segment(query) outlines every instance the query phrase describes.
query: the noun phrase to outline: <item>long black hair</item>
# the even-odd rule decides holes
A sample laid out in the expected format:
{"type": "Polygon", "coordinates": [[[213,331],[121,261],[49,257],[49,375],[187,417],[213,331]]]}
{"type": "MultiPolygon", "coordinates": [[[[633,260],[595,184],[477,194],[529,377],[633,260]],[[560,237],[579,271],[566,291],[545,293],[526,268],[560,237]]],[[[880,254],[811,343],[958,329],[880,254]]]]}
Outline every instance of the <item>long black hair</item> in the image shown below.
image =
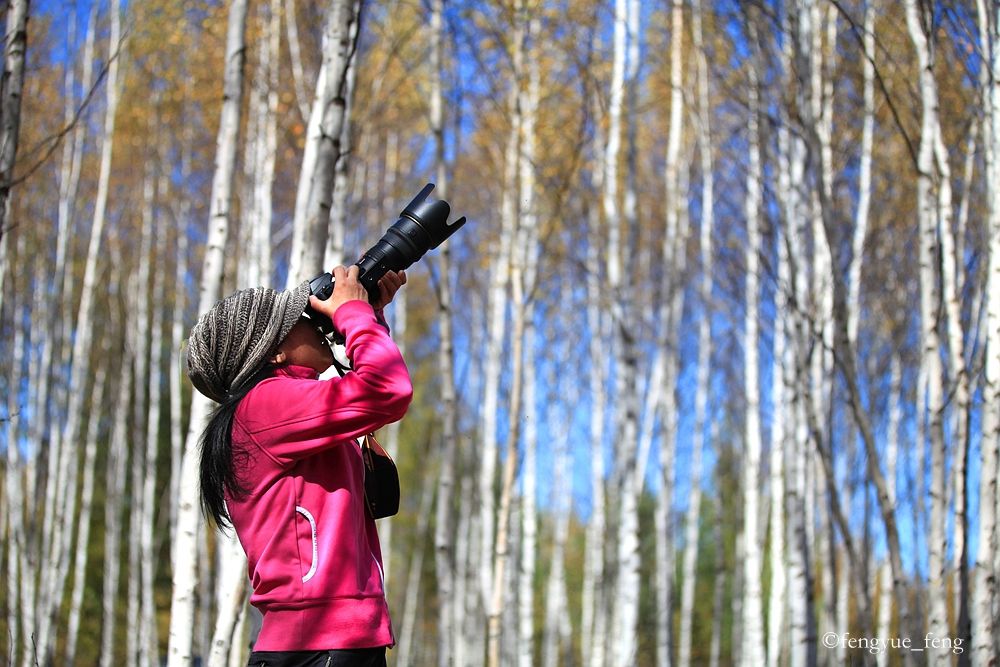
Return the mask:
{"type": "Polygon", "coordinates": [[[234,448],[232,438],[232,426],[238,406],[242,400],[259,382],[273,374],[274,365],[266,362],[258,371],[238,387],[231,390],[213,411],[200,440],[201,450],[200,477],[202,511],[222,530],[232,525],[225,501],[227,496],[234,499],[244,499],[248,492],[241,482],[237,465],[246,461],[248,453],[240,447],[234,448]]]}

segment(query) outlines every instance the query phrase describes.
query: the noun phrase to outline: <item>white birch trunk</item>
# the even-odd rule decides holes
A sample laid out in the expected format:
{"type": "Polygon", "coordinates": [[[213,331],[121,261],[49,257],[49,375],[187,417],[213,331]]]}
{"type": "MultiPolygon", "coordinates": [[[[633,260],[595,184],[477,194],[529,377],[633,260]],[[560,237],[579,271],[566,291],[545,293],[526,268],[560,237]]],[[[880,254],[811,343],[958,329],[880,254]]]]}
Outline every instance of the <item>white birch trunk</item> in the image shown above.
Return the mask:
{"type": "Polygon", "coordinates": [[[953,583],[954,597],[958,606],[954,609],[955,623],[954,635],[967,643],[970,639],[968,551],[967,536],[968,529],[966,475],[970,443],[969,438],[971,394],[969,371],[966,365],[964,335],[961,312],[963,279],[960,273],[966,259],[957,254],[957,249],[962,247],[962,241],[953,230],[953,201],[950,164],[942,136],[942,129],[938,121],[933,140],[935,163],[937,171],[937,220],[940,243],[940,258],[938,266],[941,276],[941,288],[947,331],[948,372],[951,413],[952,479],[954,483],[952,549],[956,579],[953,583]]]}
{"type": "MultiPolygon", "coordinates": [[[[887,480],[889,499],[893,505],[896,501],[896,485],[899,432],[902,421],[902,391],[901,362],[898,354],[893,354],[890,363],[890,386],[888,435],[886,449],[886,467],[888,476],[887,480]]],[[[889,638],[892,618],[892,569],[889,561],[885,561],[879,568],[879,587],[878,592],[879,602],[877,624],[877,636],[889,638]]],[[[889,651],[883,651],[877,655],[878,667],[885,667],[889,661],[889,651]]]]}
{"type": "Polygon", "coordinates": [[[120,57],[114,57],[120,46],[120,3],[114,2],[111,8],[111,27],[107,81],[107,100],[97,193],[82,287],[81,300],[78,308],[68,391],[69,399],[65,422],[59,439],[66,447],[58,454],[57,491],[50,507],[54,517],[53,523],[61,526],[59,534],[63,536],[58,545],[54,537],[42,558],[48,558],[50,575],[40,582],[41,596],[39,602],[37,643],[43,662],[48,662],[54,648],[54,626],[62,601],[69,559],[69,542],[74,531],[76,466],[71,462],[79,450],[72,444],[77,441],[81,426],[85,388],[90,372],[90,350],[93,333],[93,316],[99,258],[108,198],[113,139],[118,98],[118,72],[120,57]]]}
{"type": "Polygon", "coordinates": [[[743,340],[746,411],[744,426],[745,457],[742,464],[744,472],[743,480],[744,512],[743,526],[744,548],[741,664],[752,666],[765,664],[761,580],[762,564],[760,531],[758,526],[759,500],[758,480],[761,464],[761,454],[758,340],[760,220],[761,185],[760,142],[758,134],[758,81],[754,64],[748,70],[749,80],[748,85],[750,98],[748,124],[749,159],[745,213],[747,228],[744,336],[743,340]]]}
{"type": "MultiPolygon", "coordinates": [[[[511,357],[514,361],[512,373],[506,458],[503,471],[494,558],[488,629],[487,664],[496,667],[501,663],[500,636],[511,636],[504,646],[515,646],[525,635],[517,631],[518,605],[506,605],[507,590],[516,590],[517,570],[509,566],[520,549],[523,558],[534,558],[534,544],[526,552],[521,528],[526,527],[534,533],[533,516],[523,525],[524,501],[518,506],[519,512],[512,512],[514,482],[520,459],[519,447],[523,423],[532,423],[533,397],[527,386],[528,366],[532,365],[528,356],[533,349],[530,300],[537,271],[537,222],[534,201],[534,125],[538,91],[537,70],[531,73],[527,91],[522,81],[525,60],[532,60],[533,52],[524,53],[532,47],[533,33],[537,28],[537,20],[530,16],[524,3],[519,1],[514,19],[514,103],[518,111],[514,125],[520,136],[514,167],[521,213],[511,254],[512,316],[511,357]],[[510,620],[514,630],[508,634],[501,627],[509,622],[502,618],[505,607],[511,611],[510,620]],[[511,539],[510,533],[516,533],[517,539],[511,539]]],[[[528,481],[524,490],[533,509],[535,492],[528,481]]],[[[525,431],[525,449],[532,447],[531,434],[525,431]]],[[[523,661],[528,656],[516,650],[512,653],[523,661]]],[[[526,459],[525,465],[535,465],[526,459]]]]}
{"type": "MultiPolygon", "coordinates": [[[[439,280],[437,287],[437,317],[439,325],[440,339],[437,363],[441,382],[443,413],[439,458],[441,465],[437,482],[435,513],[435,566],[439,595],[438,634],[438,665],[446,667],[451,659],[455,634],[453,628],[454,610],[454,566],[452,500],[455,481],[456,442],[458,435],[458,402],[454,371],[455,355],[452,322],[451,257],[449,245],[446,241],[440,249],[438,257],[439,280]]],[[[432,5],[431,63],[433,67],[430,123],[434,137],[437,197],[447,198],[447,166],[445,161],[444,110],[444,54],[443,1],[435,0],[432,5]]]]}
{"type": "MultiPolygon", "coordinates": [[[[563,432],[553,444],[554,453],[551,494],[553,509],[555,515],[554,540],[549,577],[547,582],[545,598],[544,638],[542,644],[542,667],[556,667],[563,651],[568,649],[570,634],[566,579],[565,553],[568,536],[571,507],[573,468],[568,445],[568,434],[563,432]]],[[[550,424],[565,423],[565,418],[561,419],[555,408],[555,401],[548,404],[546,421],[550,424]]],[[[576,392],[567,386],[568,391],[562,394],[569,399],[568,405],[575,405],[576,392]]]]}
{"type": "MultiPolygon", "coordinates": [[[[618,0],[615,11],[614,58],[609,115],[609,132],[606,146],[602,206],[609,232],[607,250],[607,283],[611,290],[611,308],[613,320],[612,351],[615,367],[615,385],[616,399],[613,407],[615,436],[615,489],[617,505],[615,586],[612,612],[610,664],[622,667],[636,663],[638,649],[639,571],[640,564],[638,526],[638,394],[636,386],[638,375],[638,350],[632,338],[632,315],[629,274],[623,269],[624,257],[631,257],[630,234],[622,238],[623,218],[627,233],[635,229],[635,179],[634,142],[631,128],[637,121],[633,96],[637,64],[632,68],[629,55],[635,55],[630,46],[639,39],[639,17],[637,8],[631,0],[618,0]],[[623,129],[628,139],[625,202],[624,210],[619,213],[618,195],[619,153],[623,129]]],[[[669,498],[669,489],[661,492],[669,498]]]]}
{"type": "Polygon", "coordinates": [[[950,402],[953,406],[949,415],[952,449],[953,513],[952,548],[955,580],[952,585],[957,606],[954,610],[955,624],[954,636],[969,642],[968,571],[968,547],[966,538],[968,529],[966,477],[969,448],[970,392],[970,381],[965,359],[965,347],[961,313],[963,278],[960,273],[966,259],[957,254],[963,243],[953,228],[953,198],[951,182],[951,170],[942,135],[942,129],[938,120],[933,137],[934,164],[937,172],[937,230],[940,246],[938,269],[941,277],[941,296],[947,329],[947,350],[950,402]]]}
{"type": "Polygon", "coordinates": [[[976,0],[982,52],[986,60],[983,65],[990,73],[983,76],[985,109],[983,130],[986,179],[992,185],[988,199],[988,240],[989,256],[986,293],[987,297],[985,380],[983,389],[984,401],[981,430],[980,456],[979,531],[971,605],[972,631],[971,662],[978,667],[994,663],[998,660],[996,607],[997,601],[997,564],[998,540],[997,530],[998,482],[1000,459],[1000,195],[996,185],[1000,179],[1000,7],[983,0],[976,0]]]}
{"type": "Polygon", "coordinates": [[[293,88],[295,93],[296,105],[304,122],[310,118],[310,113],[308,87],[302,64],[301,49],[298,34],[298,28],[295,9],[295,0],[284,0],[284,8],[293,82],[293,88]]]}
{"type": "MultiPolygon", "coordinates": [[[[150,353],[148,388],[148,412],[145,441],[146,445],[145,468],[143,477],[140,526],[141,580],[142,591],[140,612],[143,642],[140,647],[144,664],[159,665],[159,657],[154,589],[157,561],[155,548],[154,523],[156,512],[156,500],[155,496],[158,456],[162,377],[163,305],[166,290],[162,271],[153,271],[152,303],[153,309],[149,339],[150,353]]],[[[158,242],[152,249],[150,265],[156,267],[165,264],[166,255],[164,251],[165,229],[156,234],[158,242]]]]}
{"type": "MultiPolygon", "coordinates": [[[[424,548],[428,535],[429,521],[434,500],[435,478],[425,473],[421,489],[415,531],[416,537],[415,546],[412,550],[407,575],[399,638],[398,653],[396,659],[396,667],[409,667],[413,664],[415,627],[420,615],[419,608],[421,596],[421,575],[423,564],[424,548]]],[[[451,502],[447,497],[443,502],[451,502]]]]}
{"type": "MultiPolygon", "coordinates": [[[[496,527],[494,486],[496,482],[499,447],[497,430],[500,401],[499,395],[502,370],[501,357],[504,351],[504,341],[508,336],[505,330],[508,293],[512,280],[512,242],[517,226],[517,198],[515,194],[520,143],[521,119],[517,86],[513,87],[509,100],[511,123],[505,149],[501,210],[501,227],[498,252],[493,259],[490,270],[489,313],[484,372],[484,386],[481,416],[482,450],[479,471],[479,583],[483,609],[490,615],[494,587],[493,572],[494,542],[496,527]]],[[[521,26],[515,22],[513,43],[518,48],[521,44],[521,26]]],[[[519,53],[520,49],[515,48],[515,57],[519,53]]]]}
{"type": "MultiPolygon", "coordinates": [[[[874,3],[866,3],[863,24],[863,88],[864,114],[859,172],[858,201],[852,238],[852,251],[848,274],[848,292],[846,308],[848,342],[852,352],[856,352],[861,309],[860,296],[861,281],[871,195],[872,148],[874,128],[874,3]]],[[[847,631],[848,600],[849,594],[848,577],[842,575],[838,592],[837,608],[839,614],[837,631],[842,637],[847,631]]],[[[857,439],[852,425],[847,456],[853,460],[856,450],[855,444],[857,439]]],[[[846,660],[846,646],[840,645],[837,650],[840,661],[846,660]]],[[[848,489],[848,495],[852,495],[852,484],[848,489]]]]}
{"type": "Polygon", "coordinates": [[[695,404],[695,422],[692,444],[689,503],[685,521],[685,532],[680,617],[678,666],[686,667],[690,664],[691,654],[692,628],[701,503],[702,450],[704,446],[712,346],[711,335],[713,248],[712,243],[714,208],[714,181],[711,136],[708,70],[703,38],[702,1],[698,0],[694,4],[692,18],[693,45],[698,77],[698,96],[696,129],[702,178],[701,201],[700,242],[701,271],[699,286],[701,312],[699,322],[697,377],[695,404]]]}
{"type": "MultiPolygon", "coordinates": [[[[918,57],[922,106],[921,138],[918,159],[918,210],[920,229],[921,339],[922,357],[927,369],[927,411],[931,451],[931,515],[928,530],[928,631],[937,637],[949,637],[945,575],[947,539],[946,531],[945,464],[945,445],[942,420],[944,408],[943,372],[940,354],[941,347],[936,313],[942,297],[938,288],[934,260],[939,248],[939,211],[936,206],[934,180],[937,169],[935,162],[934,147],[939,125],[937,92],[934,78],[931,46],[924,23],[930,19],[918,7],[915,0],[906,0],[907,26],[918,57]]],[[[930,660],[947,661],[949,651],[931,647],[930,660]]]]}
{"type": "MultiPolygon", "coordinates": [[[[830,107],[833,97],[829,93],[828,59],[824,39],[824,27],[832,25],[819,2],[808,0],[800,17],[800,44],[808,47],[808,88],[809,130],[815,138],[810,144],[810,150],[820,157],[818,166],[819,182],[808,190],[809,204],[809,223],[814,246],[810,282],[811,320],[817,347],[811,358],[810,378],[808,387],[810,418],[821,429],[813,436],[825,443],[828,433],[826,416],[832,400],[832,273],[833,267],[829,249],[823,242],[823,202],[830,199],[830,176],[832,169],[830,107]]],[[[837,599],[838,586],[836,544],[833,534],[836,511],[832,507],[832,494],[838,492],[842,484],[835,478],[837,469],[833,449],[828,448],[829,466],[835,471],[830,475],[817,475],[815,508],[819,513],[819,572],[823,590],[822,601],[821,630],[843,636],[846,629],[839,626],[837,599]]],[[[817,470],[823,470],[821,453],[815,463],[817,470]]],[[[842,647],[837,647],[837,658],[843,660],[842,647]]]]}
{"type": "MultiPolygon", "coordinates": [[[[182,351],[184,336],[184,312],[187,289],[174,289],[171,323],[171,350],[169,370],[171,455],[170,459],[169,506],[170,545],[176,542],[181,463],[183,455],[184,440],[183,423],[183,389],[184,377],[182,351]]],[[[178,192],[179,201],[176,207],[176,218],[175,285],[180,286],[186,285],[188,266],[188,229],[191,219],[190,211],[191,202],[189,197],[178,192]]],[[[186,125],[181,148],[181,183],[190,183],[191,165],[191,127],[186,125]]],[[[174,553],[171,549],[171,566],[174,553]]]]}
{"type": "MultiPolygon", "coordinates": [[[[0,90],[0,240],[5,235],[9,200],[19,136],[21,104],[27,46],[27,27],[29,0],[10,0],[6,9],[7,19],[4,43],[3,84],[0,90]]],[[[2,293],[2,278],[0,278],[0,293],[2,293]]]]}
{"type": "MultiPolygon", "coordinates": [[[[511,519],[513,512],[513,489],[519,458],[519,445],[522,426],[523,376],[523,363],[515,363],[512,372],[508,418],[507,450],[501,479],[499,503],[496,522],[497,532],[493,555],[492,588],[488,604],[487,667],[498,667],[501,663],[501,641],[504,616],[506,591],[510,589],[513,568],[509,568],[514,542],[510,533],[518,526],[511,519]]],[[[511,272],[513,322],[510,333],[511,343],[511,359],[522,360],[524,352],[526,311],[524,307],[525,297],[523,260],[519,253],[514,251],[511,272]]]]}
{"type": "Polygon", "coordinates": [[[323,58],[308,126],[306,143],[300,172],[293,223],[293,234],[288,276],[286,286],[290,288],[320,273],[327,239],[335,171],[338,160],[342,157],[341,138],[346,116],[346,95],[347,75],[356,47],[356,24],[358,19],[354,0],[332,0],[328,12],[323,35],[323,58]]]}
{"type": "Polygon", "coordinates": [[[146,399],[149,380],[150,341],[145,332],[149,331],[150,280],[149,259],[152,247],[154,190],[151,162],[147,161],[143,182],[142,227],[135,289],[129,292],[129,311],[134,314],[136,330],[143,333],[135,337],[133,424],[131,475],[131,485],[128,535],[128,576],[126,621],[127,625],[126,652],[127,660],[143,667],[150,667],[145,648],[148,637],[141,609],[144,593],[142,586],[143,554],[141,553],[144,473],[148,444],[146,399]]]}
{"type": "MultiPolygon", "coordinates": [[[[786,383],[791,400],[789,408],[789,437],[786,442],[785,458],[787,462],[784,507],[787,519],[788,569],[788,607],[789,629],[788,648],[789,664],[793,667],[815,664],[817,656],[815,614],[813,600],[813,553],[809,530],[811,524],[806,509],[811,506],[807,496],[807,456],[810,446],[804,412],[805,408],[803,398],[797,387],[807,372],[796,349],[802,349],[805,334],[801,314],[788,313],[790,330],[785,363],[786,371],[782,381],[786,383]]],[[[778,195],[781,202],[783,227],[779,242],[780,264],[786,267],[787,273],[783,281],[779,276],[779,287],[787,293],[786,300],[804,303],[805,276],[791,270],[791,266],[802,267],[806,264],[801,246],[802,206],[801,191],[805,158],[804,142],[791,130],[789,117],[783,112],[778,134],[779,157],[778,164],[778,195]]],[[[782,28],[786,36],[781,54],[781,59],[786,85],[792,85],[795,76],[792,67],[792,30],[786,15],[782,28]]]]}
{"type": "MultiPolygon", "coordinates": [[[[682,4],[674,1],[671,5],[670,111],[665,159],[665,230],[660,255],[662,264],[666,267],[656,327],[658,336],[656,370],[662,369],[662,388],[659,392],[662,429],[659,446],[659,485],[654,512],[655,550],[656,649],[659,664],[668,665],[672,663],[674,651],[673,613],[675,566],[675,547],[673,505],[676,471],[675,461],[679,419],[676,396],[679,362],[679,341],[678,326],[683,308],[684,289],[680,286],[686,267],[686,254],[683,249],[686,244],[690,226],[687,215],[685,168],[680,153],[684,114],[682,79],[684,34],[682,4]]],[[[635,85],[634,75],[636,64],[630,62],[630,87],[635,85]]],[[[633,576],[634,585],[638,587],[638,557],[633,576]]],[[[692,470],[691,480],[700,479],[700,471],[692,470]]],[[[640,467],[638,483],[641,487],[644,470],[640,467]]],[[[639,30],[636,24],[629,32],[639,30]]],[[[630,393],[626,400],[635,400],[630,393]]]]}
{"type": "Polygon", "coordinates": [[[245,650],[247,647],[246,643],[248,620],[256,609],[248,604],[249,598],[249,591],[244,596],[239,606],[239,612],[237,622],[233,631],[232,640],[232,645],[229,652],[227,667],[242,667],[248,663],[248,656],[245,650]]]}
{"type": "Polygon", "coordinates": [[[535,195],[536,127],[540,88],[538,60],[542,55],[537,39],[539,28],[538,14],[521,5],[522,21],[526,25],[528,84],[522,97],[523,119],[522,149],[519,158],[520,190],[519,199],[523,207],[519,252],[524,266],[525,322],[525,341],[523,357],[520,362],[524,367],[523,421],[524,425],[524,455],[521,468],[522,476],[521,517],[522,522],[518,579],[518,664],[522,667],[531,667],[534,663],[534,583],[536,568],[536,548],[538,540],[537,480],[539,423],[536,393],[536,371],[541,362],[537,353],[534,300],[538,268],[538,206],[535,195]]]}
{"type": "Polygon", "coordinates": [[[197,633],[196,644],[201,661],[205,662],[211,650],[211,641],[215,627],[215,581],[213,577],[218,574],[213,566],[213,561],[209,552],[209,531],[213,529],[204,522],[199,522],[197,540],[197,553],[198,581],[196,595],[198,599],[198,606],[196,620],[196,627],[197,633]]]}
{"type": "Polygon", "coordinates": [[[874,16],[874,2],[867,2],[865,6],[863,30],[863,86],[864,114],[859,171],[858,198],[852,242],[852,256],[849,270],[848,325],[848,336],[856,350],[860,314],[860,297],[861,275],[864,247],[867,232],[871,195],[872,152],[874,128],[874,61],[875,53],[874,16]]]}
{"type": "MultiPolygon", "coordinates": [[[[31,635],[34,627],[33,604],[18,608],[17,600],[33,600],[32,581],[35,574],[26,567],[28,555],[25,534],[25,514],[24,475],[18,438],[21,422],[20,390],[25,350],[24,327],[16,323],[13,328],[12,356],[8,379],[9,394],[3,399],[5,409],[6,449],[4,476],[5,509],[7,528],[7,558],[8,604],[7,615],[10,665],[15,664],[18,653],[18,644],[23,631],[24,665],[32,664],[31,635]]],[[[17,323],[20,319],[20,307],[17,289],[12,289],[13,296],[8,305],[12,314],[11,321],[17,323]]],[[[12,284],[16,287],[16,276],[12,276],[12,284]]],[[[25,236],[23,232],[19,235],[19,240],[25,236]]],[[[6,270],[0,265],[0,271],[6,270]]]]}
{"type": "MultiPolygon", "coordinates": [[[[476,532],[474,512],[476,508],[475,491],[478,481],[473,475],[468,474],[460,476],[458,513],[455,543],[455,560],[456,564],[453,614],[454,664],[459,667],[464,667],[470,663],[469,655],[482,656],[481,641],[482,635],[479,628],[481,597],[475,569],[479,562],[477,547],[480,538],[476,532]]],[[[467,469],[474,469],[467,454],[462,456],[467,469]]],[[[477,345],[472,349],[483,349],[477,345]]],[[[474,332],[481,327],[474,326],[474,332]]],[[[466,447],[470,453],[473,447],[466,447]]]]}
{"type": "MultiPolygon", "coordinates": [[[[32,427],[33,434],[28,440],[41,443],[49,436],[54,443],[59,439],[51,433],[55,430],[47,417],[50,406],[49,396],[53,353],[59,348],[62,359],[69,352],[68,335],[71,325],[70,318],[57,318],[58,314],[72,308],[74,277],[72,272],[66,272],[69,239],[73,222],[73,209],[78,189],[86,124],[81,122],[76,125],[64,141],[59,178],[59,201],[57,219],[56,262],[53,276],[56,283],[63,285],[58,297],[61,307],[52,309],[49,332],[44,341],[37,385],[35,414],[39,416],[32,427]],[[62,326],[57,325],[62,319],[62,326]]],[[[83,90],[89,90],[92,85],[97,12],[98,8],[96,4],[91,7],[83,52],[83,72],[80,84],[83,90]]],[[[76,96],[73,92],[76,86],[75,65],[67,62],[64,89],[65,102],[64,121],[67,126],[71,123],[75,113],[76,96]]],[[[75,34],[75,22],[70,22],[71,36],[75,34]]]]}
{"type": "Polygon", "coordinates": [[[588,667],[604,667],[606,621],[606,568],[603,543],[606,530],[604,444],[607,369],[604,344],[610,334],[606,310],[602,307],[600,282],[601,268],[598,258],[599,228],[596,217],[590,220],[590,238],[588,242],[586,279],[587,295],[587,325],[590,332],[590,350],[589,391],[591,398],[590,423],[590,483],[591,515],[586,528],[585,541],[581,631],[584,664],[588,667]]]}
{"type": "MultiPolygon", "coordinates": [[[[724,554],[724,546],[722,542],[722,513],[717,511],[712,529],[713,540],[715,553],[714,558],[714,575],[712,605],[712,624],[711,641],[709,649],[709,667],[718,667],[721,659],[722,631],[722,621],[724,614],[724,607],[725,583],[727,572],[724,554]]],[[[713,442],[717,440],[713,437],[713,442]]]]}
{"type": "MultiPolygon", "coordinates": [[[[225,74],[223,84],[223,102],[217,139],[216,162],[210,201],[209,228],[201,279],[198,313],[206,313],[220,296],[223,268],[223,259],[228,233],[233,178],[239,135],[239,123],[244,87],[245,32],[247,11],[247,0],[231,0],[227,29],[225,74]]],[[[169,636],[168,665],[174,667],[191,664],[192,659],[195,595],[198,577],[197,562],[197,539],[201,518],[198,499],[198,441],[207,422],[211,401],[196,392],[192,399],[189,428],[182,459],[177,519],[177,531],[172,560],[174,564],[169,636]]]]}
{"type": "Polygon", "coordinates": [[[279,88],[280,28],[281,0],[270,0],[268,16],[264,16],[263,3],[258,7],[263,25],[262,45],[254,73],[249,118],[251,125],[246,146],[245,167],[248,171],[248,210],[244,216],[244,225],[241,229],[245,247],[243,259],[237,267],[242,276],[237,280],[240,285],[272,285],[271,230],[273,212],[272,195],[277,147],[277,115],[279,88]]]}
{"type": "MultiPolygon", "coordinates": [[[[348,191],[349,171],[352,153],[351,136],[352,128],[350,120],[357,75],[357,60],[350,58],[346,66],[345,79],[341,95],[344,101],[343,118],[340,137],[340,155],[336,162],[334,171],[333,190],[328,222],[329,226],[323,260],[321,267],[327,270],[345,261],[344,241],[348,215],[348,191]]],[[[360,27],[361,0],[354,0],[353,15],[355,19],[350,23],[348,39],[350,44],[356,44],[360,27]]],[[[360,155],[367,155],[362,141],[360,155]]],[[[361,179],[367,183],[368,179],[361,179]]]]}
{"type": "MultiPolygon", "coordinates": [[[[53,313],[70,311],[73,307],[73,295],[77,277],[65,268],[69,260],[68,243],[73,222],[73,208],[78,188],[86,123],[77,123],[72,134],[67,138],[64,148],[59,184],[58,227],[56,246],[56,278],[61,284],[61,308],[54,309],[53,313]]],[[[70,367],[74,321],[66,316],[53,321],[50,332],[60,331],[58,336],[47,336],[37,394],[36,412],[40,417],[34,441],[41,443],[49,431],[49,442],[45,507],[54,509],[61,479],[57,472],[61,456],[62,429],[48,425],[49,420],[43,417],[51,409],[49,393],[50,373],[53,351],[59,350],[60,368],[70,367]]],[[[83,73],[81,85],[84,90],[89,90],[92,84],[97,8],[95,4],[90,13],[83,55],[83,73]]],[[[57,511],[45,512],[43,523],[42,551],[36,557],[40,562],[51,549],[57,511]]],[[[63,115],[68,123],[74,116],[75,97],[71,89],[76,84],[71,65],[66,74],[66,91],[67,105],[63,115]]],[[[64,381],[56,384],[57,390],[55,404],[67,410],[69,388],[64,381]]],[[[55,578],[51,576],[47,582],[39,582],[38,588],[42,597],[50,594],[49,583],[55,584],[55,578]]],[[[113,57],[120,44],[110,43],[108,57],[113,57]]],[[[29,480],[29,497],[33,497],[34,475],[29,480]]],[[[38,600],[40,614],[47,601],[38,600]]],[[[24,604],[37,604],[33,600],[24,604]]]]}
{"type": "Polygon", "coordinates": [[[767,660],[770,667],[778,666],[788,638],[787,621],[788,598],[786,592],[789,560],[785,552],[785,539],[786,533],[785,514],[786,474],[784,466],[789,447],[787,424],[791,421],[790,401],[786,396],[786,383],[785,370],[792,364],[786,339],[789,306],[785,287],[788,283],[788,266],[785,253],[779,248],[783,241],[779,231],[778,273],[778,288],[775,294],[775,313],[772,373],[772,410],[769,471],[770,480],[769,489],[771,585],[769,593],[767,632],[767,660]]]}
{"type": "MultiPolygon", "coordinates": [[[[106,374],[106,366],[102,364],[97,369],[92,390],[83,466],[83,480],[76,549],[74,557],[73,576],[73,584],[67,628],[66,645],[64,656],[65,665],[75,664],[77,638],[79,629],[88,555],[91,511],[93,503],[95,467],[98,444],[101,410],[103,403],[106,374]]],[[[109,349],[106,344],[103,348],[106,353],[109,349]]]]}
{"type": "Polygon", "coordinates": [[[248,582],[246,574],[246,559],[242,547],[233,530],[227,533],[216,531],[217,564],[217,588],[216,592],[217,610],[216,622],[207,663],[209,667],[227,667],[229,660],[229,656],[235,631],[245,603],[248,582]]]}
{"type": "Polygon", "coordinates": [[[127,421],[133,386],[131,357],[133,353],[132,344],[133,333],[126,333],[126,352],[123,356],[110,441],[110,448],[106,471],[105,537],[104,542],[105,557],[103,571],[101,649],[100,666],[105,667],[120,664],[116,658],[116,614],[121,566],[121,541],[127,457],[127,421]]]}
{"type": "MultiPolygon", "coordinates": [[[[586,284],[586,318],[589,335],[589,368],[588,377],[590,401],[589,448],[591,512],[585,535],[584,571],[581,598],[581,642],[583,665],[587,667],[604,667],[608,624],[607,615],[610,584],[604,546],[606,527],[605,449],[604,445],[607,401],[607,381],[610,363],[604,343],[611,338],[610,322],[600,277],[605,275],[605,268],[601,263],[599,249],[604,246],[599,212],[592,206],[589,210],[585,276],[586,284]]],[[[604,172],[597,157],[605,143],[601,123],[595,123],[591,152],[595,155],[592,177],[597,191],[604,192],[604,172]]],[[[591,52],[600,51],[600,31],[595,30],[592,37],[591,52]]],[[[596,99],[592,104],[593,116],[598,119],[603,108],[596,99]]]]}

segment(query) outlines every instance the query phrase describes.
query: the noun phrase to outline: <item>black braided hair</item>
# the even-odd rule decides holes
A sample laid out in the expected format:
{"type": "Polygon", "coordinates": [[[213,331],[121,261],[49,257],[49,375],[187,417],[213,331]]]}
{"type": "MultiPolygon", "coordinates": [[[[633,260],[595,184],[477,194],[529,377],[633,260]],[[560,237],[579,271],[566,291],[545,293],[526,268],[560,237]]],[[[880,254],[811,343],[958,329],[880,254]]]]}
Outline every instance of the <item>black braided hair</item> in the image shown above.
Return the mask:
{"type": "Polygon", "coordinates": [[[200,474],[201,501],[203,512],[222,530],[232,526],[225,500],[227,496],[234,499],[244,499],[248,492],[241,482],[238,469],[246,462],[249,455],[246,451],[232,444],[232,427],[236,412],[241,401],[259,382],[273,375],[274,365],[266,363],[238,387],[229,391],[214,410],[200,439],[201,451],[200,474]]]}

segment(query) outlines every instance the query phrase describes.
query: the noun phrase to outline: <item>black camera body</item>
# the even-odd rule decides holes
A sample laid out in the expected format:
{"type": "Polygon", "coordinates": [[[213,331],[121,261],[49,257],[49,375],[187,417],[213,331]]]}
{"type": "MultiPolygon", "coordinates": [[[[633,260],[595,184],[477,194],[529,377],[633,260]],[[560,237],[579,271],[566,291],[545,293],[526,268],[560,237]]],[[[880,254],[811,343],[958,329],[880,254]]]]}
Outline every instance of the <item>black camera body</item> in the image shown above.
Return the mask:
{"type": "MultiPolygon", "coordinates": [[[[429,250],[437,247],[467,222],[464,216],[449,224],[450,205],[444,200],[428,201],[427,197],[435,185],[429,182],[402,211],[398,220],[387,230],[379,241],[367,251],[356,264],[359,268],[359,280],[368,292],[370,301],[378,297],[378,281],[389,271],[405,270],[417,261],[429,250]]],[[[322,300],[328,299],[332,294],[334,286],[333,276],[328,272],[311,279],[310,284],[311,294],[322,300]]],[[[327,336],[334,332],[333,324],[329,317],[307,305],[305,313],[327,336]]]]}

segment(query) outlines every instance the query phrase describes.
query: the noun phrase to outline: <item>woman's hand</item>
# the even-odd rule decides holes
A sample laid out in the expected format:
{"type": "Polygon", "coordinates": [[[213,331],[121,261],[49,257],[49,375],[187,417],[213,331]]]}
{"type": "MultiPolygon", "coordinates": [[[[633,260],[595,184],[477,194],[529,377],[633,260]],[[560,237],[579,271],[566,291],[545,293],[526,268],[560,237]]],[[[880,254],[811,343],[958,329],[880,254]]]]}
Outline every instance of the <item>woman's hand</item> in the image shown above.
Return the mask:
{"type": "Polygon", "coordinates": [[[374,310],[379,311],[392,302],[395,295],[402,286],[408,281],[404,270],[397,272],[389,270],[378,282],[379,296],[372,305],[374,310]]]}
{"type": "Polygon", "coordinates": [[[335,267],[332,272],[334,277],[334,289],[329,299],[321,300],[314,296],[310,296],[310,304],[315,310],[332,318],[337,309],[346,302],[354,300],[368,301],[368,292],[359,281],[359,268],[356,264],[347,268],[340,266],[335,267]]]}
{"type": "MultiPolygon", "coordinates": [[[[359,280],[359,268],[356,264],[346,268],[342,266],[335,267],[332,272],[334,277],[334,288],[329,300],[320,300],[314,296],[310,296],[310,304],[315,310],[332,318],[339,306],[349,301],[356,300],[368,302],[369,296],[367,291],[359,280]]],[[[391,302],[398,291],[407,281],[405,271],[389,271],[378,281],[379,297],[372,305],[374,310],[379,311],[391,302]]]]}

